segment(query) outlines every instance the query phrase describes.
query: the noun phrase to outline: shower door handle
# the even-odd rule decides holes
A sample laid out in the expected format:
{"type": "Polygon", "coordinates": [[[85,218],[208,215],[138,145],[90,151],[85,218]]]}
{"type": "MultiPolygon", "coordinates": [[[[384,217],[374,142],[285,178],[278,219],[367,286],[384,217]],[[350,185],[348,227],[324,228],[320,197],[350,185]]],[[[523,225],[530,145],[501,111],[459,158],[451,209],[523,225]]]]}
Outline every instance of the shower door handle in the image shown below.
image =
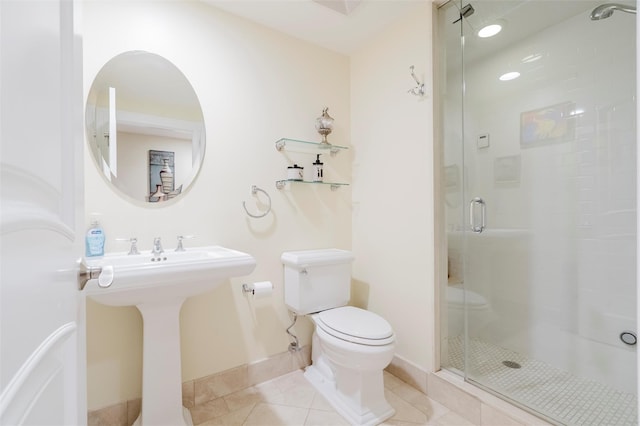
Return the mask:
{"type": "Polygon", "coordinates": [[[479,197],[476,197],[471,200],[469,214],[471,231],[475,233],[481,233],[485,229],[486,223],[486,205],[483,199],[479,197]],[[476,206],[480,206],[480,224],[476,223],[476,206]]]}

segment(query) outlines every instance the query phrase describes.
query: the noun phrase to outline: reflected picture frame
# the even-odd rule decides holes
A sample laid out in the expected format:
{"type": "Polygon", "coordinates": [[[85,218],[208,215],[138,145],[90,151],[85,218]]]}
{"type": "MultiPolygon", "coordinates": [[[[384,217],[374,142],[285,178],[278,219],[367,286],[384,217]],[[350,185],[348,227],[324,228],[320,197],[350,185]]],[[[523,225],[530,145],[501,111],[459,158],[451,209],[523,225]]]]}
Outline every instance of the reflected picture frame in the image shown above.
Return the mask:
{"type": "Polygon", "coordinates": [[[575,102],[564,102],[561,103],[521,113],[520,122],[520,142],[521,148],[525,148],[549,144],[569,141],[575,138],[575,102]]]}

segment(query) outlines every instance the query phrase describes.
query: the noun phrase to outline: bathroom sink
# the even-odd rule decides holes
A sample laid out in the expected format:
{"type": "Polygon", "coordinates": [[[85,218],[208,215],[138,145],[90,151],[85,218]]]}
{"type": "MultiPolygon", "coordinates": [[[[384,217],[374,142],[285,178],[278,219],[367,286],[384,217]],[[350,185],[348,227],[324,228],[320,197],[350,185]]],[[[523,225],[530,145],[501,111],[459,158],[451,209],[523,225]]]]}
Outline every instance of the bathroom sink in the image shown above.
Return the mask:
{"type": "Polygon", "coordinates": [[[149,253],[129,255],[125,252],[107,254],[99,259],[86,259],[85,263],[90,267],[101,267],[104,274],[113,273],[112,283],[107,287],[100,287],[97,280],[90,280],[85,287],[87,296],[104,305],[119,306],[136,306],[140,304],[166,301],[178,298],[187,298],[213,289],[229,277],[246,275],[253,271],[256,262],[253,257],[245,253],[219,246],[206,246],[186,249],[181,252],[166,252],[156,256],[149,253]]]}
{"type": "Polygon", "coordinates": [[[141,415],[133,424],[139,426],[172,425],[193,425],[189,410],[182,406],[182,387],[179,313],[185,299],[213,289],[231,277],[251,274],[257,262],[249,254],[219,246],[188,248],[181,252],[168,252],[157,255],[149,253],[133,255],[126,253],[108,254],[99,259],[84,259],[89,270],[100,267],[102,271],[97,279],[90,279],[84,287],[86,295],[100,304],[115,306],[136,306],[143,318],[143,362],[141,415]]]}

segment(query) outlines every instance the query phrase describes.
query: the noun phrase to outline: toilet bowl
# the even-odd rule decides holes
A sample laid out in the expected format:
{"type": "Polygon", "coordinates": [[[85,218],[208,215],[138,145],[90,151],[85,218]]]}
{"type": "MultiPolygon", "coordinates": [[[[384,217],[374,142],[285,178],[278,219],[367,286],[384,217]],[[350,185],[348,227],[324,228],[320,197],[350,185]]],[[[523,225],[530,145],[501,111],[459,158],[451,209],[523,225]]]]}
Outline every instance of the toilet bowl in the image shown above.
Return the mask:
{"type": "Polygon", "coordinates": [[[307,367],[304,375],[309,381],[344,418],[354,425],[376,425],[391,417],[395,412],[384,396],[383,370],[393,359],[395,348],[395,336],[391,325],[383,318],[375,313],[351,306],[346,306],[350,295],[350,263],[353,258],[350,252],[336,249],[284,252],[281,258],[285,267],[284,287],[285,303],[289,309],[299,315],[308,315],[314,324],[312,340],[312,364],[307,367]]]}
{"type": "Polygon", "coordinates": [[[446,298],[448,313],[447,319],[448,323],[448,338],[454,338],[464,333],[464,326],[465,304],[469,320],[468,323],[471,328],[470,332],[474,335],[489,322],[491,311],[490,305],[483,296],[470,290],[466,290],[462,285],[451,285],[446,287],[446,298]]]}
{"type": "Polygon", "coordinates": [[[381,317],[371,312],[349,306],[324,311],[310,316],[315,326],[312,344],[312,365],[306,368],[305,376],[336,410],[352,424],[361,425],[376,425],[391,417],[395,412],[384,396],[383,370],[392,360],[395,349],[395,338],[391,326],[381,317]]]}

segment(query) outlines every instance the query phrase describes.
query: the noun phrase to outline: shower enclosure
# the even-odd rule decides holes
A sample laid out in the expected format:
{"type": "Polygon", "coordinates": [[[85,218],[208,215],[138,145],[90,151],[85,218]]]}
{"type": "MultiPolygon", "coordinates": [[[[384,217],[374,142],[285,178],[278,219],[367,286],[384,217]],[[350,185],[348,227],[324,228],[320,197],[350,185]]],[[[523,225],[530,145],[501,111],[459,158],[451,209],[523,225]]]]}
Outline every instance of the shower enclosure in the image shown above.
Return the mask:
{"type": "Polygon", "coordinates": [[[438,9],[439,89],[443,153],[443,191],[448,249],[448,282],[442,282],[442,366],[464,376],[466,380],[554,423],[574,425],[609,424],[637,424],[636,299],[636,32],[635,1],[610,4],[589,1],[485,0],[475,2],[451,0],[438,9]],[[499,24],[502,30],[492,37],[479,37],[478,32],[489,24],[499,24]]]}

